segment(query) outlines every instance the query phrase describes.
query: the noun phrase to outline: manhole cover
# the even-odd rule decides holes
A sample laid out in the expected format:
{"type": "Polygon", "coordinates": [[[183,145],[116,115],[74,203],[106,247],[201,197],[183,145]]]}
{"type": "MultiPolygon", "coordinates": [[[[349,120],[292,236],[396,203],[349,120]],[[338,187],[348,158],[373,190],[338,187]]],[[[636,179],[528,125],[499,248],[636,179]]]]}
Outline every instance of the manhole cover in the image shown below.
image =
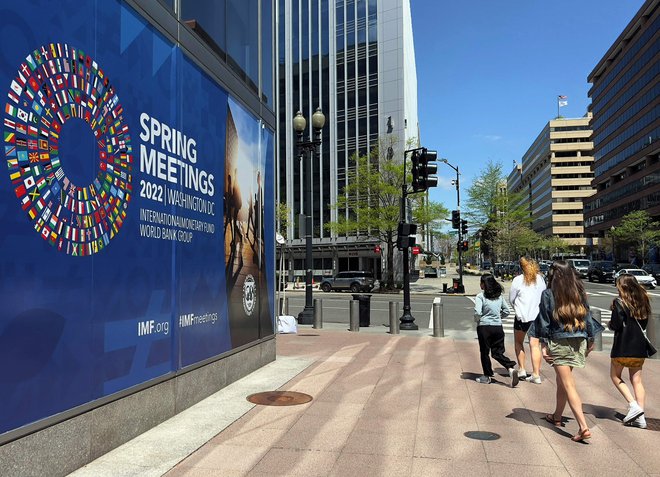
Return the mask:
{"type": "Polygon", "coordinates": [[[485,431],[469,431],[464,433],[465,436],[471,439],[482,440],[496,440],[501,437],[499,434],[491,432],[485,431]]]}
{"type": "Polygon", "coordinates": [[[270,391],[266,392],[256,393],[248,396],[247,399],[251,403],[260,405],[281,406],[289,406],[302,404],[310,402],[312,400],[312,396],[303,393],[290,391],[270,391]]]}

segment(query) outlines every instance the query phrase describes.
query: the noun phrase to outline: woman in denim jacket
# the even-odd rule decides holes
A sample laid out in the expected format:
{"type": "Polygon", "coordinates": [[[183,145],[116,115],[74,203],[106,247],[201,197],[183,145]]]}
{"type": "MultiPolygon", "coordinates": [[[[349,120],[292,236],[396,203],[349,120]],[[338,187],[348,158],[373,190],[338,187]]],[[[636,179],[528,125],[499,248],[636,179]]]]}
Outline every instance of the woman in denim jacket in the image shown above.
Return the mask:
{"type": "Polygon", "coordinates": [[[578,442],[590,438],[591,434],[582,410],[582,401],[577,391],[572,371],[574,367],[584,368],[586,355],[593,349],[595,336],[605,329],[592,318],[583,284],[573,269],[564,261],[555,261],[549,271],[548,289],[542,292],[539,313],[529,333],[542,341],[542,354],[545,360],[553,366],[556,374],[557,389],[556,394],[556,407],[554,413],[545,416],[545,420],[556,426],[562,426],[562,414],[567,401],[579,425],[579,431],[571,440],[578,442]]]}

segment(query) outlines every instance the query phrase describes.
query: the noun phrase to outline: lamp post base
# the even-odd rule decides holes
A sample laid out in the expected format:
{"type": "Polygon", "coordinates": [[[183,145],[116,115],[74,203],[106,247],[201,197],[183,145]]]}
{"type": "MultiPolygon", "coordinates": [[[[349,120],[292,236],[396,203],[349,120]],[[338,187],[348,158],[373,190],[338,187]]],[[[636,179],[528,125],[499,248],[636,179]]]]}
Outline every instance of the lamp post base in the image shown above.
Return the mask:
{"type": "Polygon", "coordinates": [[[404,315],[400,317],[400,322],[399,329],[402,330],[419,330],[418,326],[414,323],[414,318],[412,315],[408,314],[404,314],[404,315]]]}
{"type": "Polygon", "coordinates": [[[310,325],[314,323],[314,307],[312,306],[310,307],[306,306],[298,315],[298,324],[310,325]]]}

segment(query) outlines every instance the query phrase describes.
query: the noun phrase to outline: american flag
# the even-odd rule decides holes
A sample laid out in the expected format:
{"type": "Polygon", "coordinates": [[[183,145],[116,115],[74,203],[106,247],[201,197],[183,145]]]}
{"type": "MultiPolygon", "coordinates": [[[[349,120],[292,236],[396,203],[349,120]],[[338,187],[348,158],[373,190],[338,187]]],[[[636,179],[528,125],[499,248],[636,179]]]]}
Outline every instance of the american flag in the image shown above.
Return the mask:
{"type": "Polygon", "coordinates": [[[568,103],[567,98],[568,100],[567,96],[563,95],[559,95],[558,98],[558,106],[560,107],[567,106],[568,103]]]}

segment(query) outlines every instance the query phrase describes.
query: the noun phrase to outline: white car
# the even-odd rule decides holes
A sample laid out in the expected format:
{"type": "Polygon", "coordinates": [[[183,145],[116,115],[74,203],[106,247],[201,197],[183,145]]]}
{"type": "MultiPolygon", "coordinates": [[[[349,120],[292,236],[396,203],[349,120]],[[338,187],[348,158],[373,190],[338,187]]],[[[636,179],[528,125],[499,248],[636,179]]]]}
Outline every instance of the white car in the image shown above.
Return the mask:
{"type": "Polygon", "coordinates": [[[634,276],[640,284],[649,288],[654,289],[657,285],[656,279],[646,271],[642,269],[619,269],[614,276],[615,285],[618,278],[621,274],[629,274],[634,276]]]}

